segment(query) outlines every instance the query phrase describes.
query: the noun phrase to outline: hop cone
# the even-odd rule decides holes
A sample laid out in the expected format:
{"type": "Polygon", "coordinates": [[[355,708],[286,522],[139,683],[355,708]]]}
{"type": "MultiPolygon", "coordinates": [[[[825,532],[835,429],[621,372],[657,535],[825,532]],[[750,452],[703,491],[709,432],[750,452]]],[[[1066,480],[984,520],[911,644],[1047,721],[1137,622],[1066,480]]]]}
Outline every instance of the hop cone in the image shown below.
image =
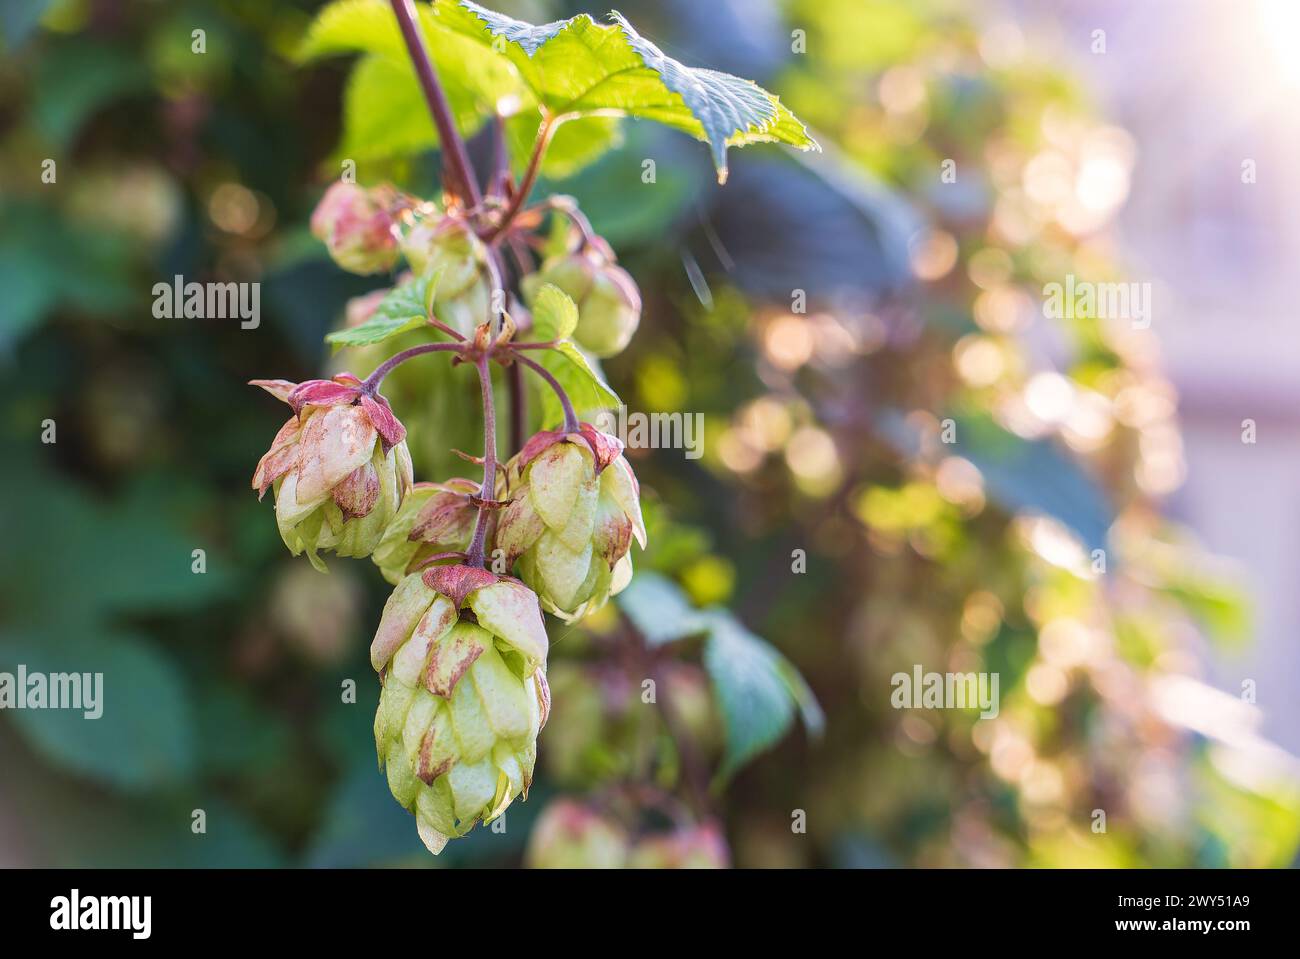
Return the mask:
{"type": "Polygon", "coordinates": [[[467,336],[490,318],[492,282],[487,262],[488,250],[468,224],[448,218],[439,221],[422,223],[413,228],[402,243],[402,249],[415,274],[419,276],[438,274],[434,311],[439,320],[467,336]]]}
{"type": "Polygon", "coordinates": [[[518,559],[521,579],[537,592],[545,608],[570,621],[599,606],[627,585],[632,574],[629,550],[633,535],[644,549],[645,531],[640,509],[638,485],[617,439],[582,423],[579,432],[545,431],[534,435],[508,465],[510,503],[499,519],[495,542],[511,565],[518,559]]]}
{"type": "Polygon", "coordinates": [[[625,348],[639,326],[641,302],[639,290],[630,275],[612,262],[612,252],[589,248],[583,251],[550,258],[543,263],[539,271],[526,277],[523,283],[525,293],[531,297],[543,284],[554,284],[567,294],[577,305],[579,320],[572,336],[584,349],[598,357],[605,358],[618,354],[625,348]]]}
{"type": "Polygon", "coordinates": [[[395,799],[416,816],[418,834],[432,853],[438,853],[452,837],[464,836],[479,820],[488,821],[501,814],[518,795],[526,797],[535,764],[537,735],[550,709],[545,675],[547,640],[536,596],[518,581],[465,565],[437,566],[402,579],[387,603],[371,649],[371,663],[381,674],[382,690],[374,727],[378,756],[395,799]]]}
{"type": "Polygon", "coordinates": [[[277,524],[283,540],[294,556],[305,552],[315,568],[326,570],[317,552],[331,549],[341,556],[365,557],[376,547],[412,484],[412,468],[405,442],[405,429],[392,413],[385,398],[362,391],[360,381],[347,373],[330,380],[311,380],[297,385],[286,381],[252,381],[289,404],[295,413],[284,425],[256,469],[251,485],[262,496],[269,487],[274,489],[277,524]]]}
{"type": "Polygon", "coordinates": [[[344,269],[357,274],[385,273],[395,265],[399,251],[394,221],[388,209],[394,194],[389,188],[366,189],[356,184],[337,182],[327,190],[311,217],[312,233],[325,244],[331,257],[344,269]]]}

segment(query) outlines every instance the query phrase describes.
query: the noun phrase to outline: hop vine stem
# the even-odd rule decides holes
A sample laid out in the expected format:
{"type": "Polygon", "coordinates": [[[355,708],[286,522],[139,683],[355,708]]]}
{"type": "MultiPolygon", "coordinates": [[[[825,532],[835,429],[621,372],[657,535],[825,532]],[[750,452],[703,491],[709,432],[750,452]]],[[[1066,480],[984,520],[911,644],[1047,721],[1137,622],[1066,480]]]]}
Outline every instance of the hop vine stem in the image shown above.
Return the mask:
{"type": "Polygon", "coordinates": [[[486,504],[494,499],[497,466],[496,459],[496,427],[495,406],[489,362],[487,354],[482,354],[476,359],[475,364],[481,388],[484,424],[484,465],[483,480],[480,491],[480,499],[485,502],[480,505],[472,540],[467,552],[467,565],[486,567],[485,549],[488,521],[491,507],[486,504]]]}
{"type": "Polygon", "coordinates": [[[443,150],[444,164],[452,189],[469,209],[477,208],[483,199],[463,140],[455,126],[450,107],[433,62],[428,53],[411,0],[390,0],[391,5],[437,130],[443,150]]]}
{"type": "Polygon", "coordinates": [[[579,422],[571,401],[566,392],[550,371],[539,363],[521,354],[515,354],[514,358],[516,362],[526,365],[544,379],[555,393],[560,403],[564,413],[564,429],[566,433],[578,432],[579,422]]]}

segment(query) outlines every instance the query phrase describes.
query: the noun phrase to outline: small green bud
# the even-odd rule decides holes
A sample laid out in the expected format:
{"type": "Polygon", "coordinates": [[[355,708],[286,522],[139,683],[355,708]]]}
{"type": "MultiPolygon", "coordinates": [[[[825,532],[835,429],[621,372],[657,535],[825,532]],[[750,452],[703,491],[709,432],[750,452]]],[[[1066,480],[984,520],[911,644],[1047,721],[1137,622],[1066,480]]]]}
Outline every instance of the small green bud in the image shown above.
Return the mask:
{"type": "Polygon", "coordinates": [[[543,284],[554,284],[569,296],[577,306],[579,319],[572,338],[583,348],[598,357],[605,358],[616,355],[625,348],[638,327],[641,313],[641,300],[638,288],[628,273],[595,248],[589,247],[583,251],[549,258],[537,273],[528,275],[523,282],[523,290],[530,301],[543,284]]]}

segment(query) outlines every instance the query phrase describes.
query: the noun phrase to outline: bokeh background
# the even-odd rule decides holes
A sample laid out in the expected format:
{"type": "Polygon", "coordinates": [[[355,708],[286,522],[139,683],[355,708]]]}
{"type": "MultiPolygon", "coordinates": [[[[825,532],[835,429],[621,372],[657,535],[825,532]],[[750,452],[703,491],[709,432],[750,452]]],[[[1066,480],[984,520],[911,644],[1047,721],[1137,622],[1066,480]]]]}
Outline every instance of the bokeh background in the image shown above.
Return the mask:
{"type": "MultiPolygon", "coordinates": [[[[645,123],[623,123],[619,147],[550,189],[573,194],[640,284],[647,308],[633,346],[604,370],[631,410],[703,413],[705,456],[634,450],[653,540],[637,566],[678,584],[698,606],[724,605],[801,669],[827,718],[820,738],[796,730],[706,796],[684,795],[670,739],[638,710],[634,674],[607,653],[613,613],[553,638],[554,709],[530,801],[512,806],[504,834],[480,828],[432,861],[376,769],[370,725],[378,688],[364,653],[388,588],[369,563],[333,561],[327,578],[288,556],[247,482],[281,415],[246,379],[311,377],[332,364],[321,338],[374,283],[338,271],[305,226],[336,166],[347,61],[294,62],[317,3],[37,0],[5,6],[0,24],[0,428],[6,507],[0,514],[0,668],[103,670],[111,706],[99,722],[53,711],[0,713],[0,865],[518,865],[539,812],[562,797],[594,798],[638,781],[668,815],[717,824],[728,860],[742,866],[1291,866],[1300,837],[1300,658],[1296,638],[1300,376],[1290,279],[1297,249],[1296,29],[1300,13],[1289,0],[999,3],[898,0],[636,0],[619,8],[673,57],[751,77],[781,96],[825,147],[817,156],[758,146],[731,153],[732,181],[718,189],[703,147],[645,123]],[[154,319],[151,288],[174,277],[261,282],[262,323],[154,319]],[[1044,318],[1042,287],[1065,277],[1153,284],[1152,325],[1044,318]],[[1001,713],[891,709],[889,677],[912,668],[999,673],[1001,713]],[[658,162],[653,188],[639,181],[644,157],[658,162]],[[791,573],[791,551],[806,551],[807,573],[791,573]],[[206,811],[207,833],[191,831],[193,809],[206,811]],[[193,29],[206,31],[206,53],[191,52],[193,29]]],[[[696,649],[683,643],[677,668],[698,751],[716,754],[719,727],[696,649]]],[[[461,429],[452,382],[408,412],[446,426],[416,458],[439,471],[461,429]]],[[[362,167],[431,193],[437,158],[424,153],[362,167]]],[[[499,0],[495,7],[538,23],[597,6],[499,0]]]]}

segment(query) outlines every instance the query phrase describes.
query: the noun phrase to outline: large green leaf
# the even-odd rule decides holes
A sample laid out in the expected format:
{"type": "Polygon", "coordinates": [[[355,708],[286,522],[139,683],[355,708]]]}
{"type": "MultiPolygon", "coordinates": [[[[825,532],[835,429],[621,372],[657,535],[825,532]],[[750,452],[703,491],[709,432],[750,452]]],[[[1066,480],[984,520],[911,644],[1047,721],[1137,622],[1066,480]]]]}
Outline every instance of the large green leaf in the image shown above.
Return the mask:
{"type": "Polygon", "coordinates": [[[703,612],[710,632],[704,651],[704,664],[709,674],[723,715],[726,732],[726,748],[720,775],[726,777],[779,740],[790,729],[797,706],[810,733],[820,734],[824,717],[811,691],[792,664],[775,648],[750,632],[726,611],[703,612]]]}
{"type": "Polygon", "coordinates": [[[1039,511],[1055,517],[1075,531],[1089,550],[1105,548],[1114,512],[1099,485],[1083,466],[1053,442],[1046,440],[1026,440],[1003,428],[982,412],[956,416],[956,452],[968,459],[980,470],[991,496],[1009,509],[1039,511]]]}
{"type": "Polygon", "coordinates": [[[468,0],[438,0],[433,8],[438,22],[451,32],[476,39],[511,62],[532,99],[558,118],[613,114],[648,118],[687,132],[710,145],[720,181],[726,180],[726,147],[764,141],[785,143],[804,149],[818,148],[804,127],[776,97],[750,81],[717,71],[688,67],[667,55],[639,34],[619,13],[610,14],[613,24],[599,25],[587,14],[536,26],[486,9],[468,0]]]}
{"type": "MultiPolygon", "coordinates": [[[[352,159],[376,160],[416,153],[438,146],[438,137],[391,7],[382,0],[337,0],[320,11],[296,53],[301,62],[329,56],[359,53],[366,54],[354,68],[345,93],[344,132],[338,153],[352,159]]],[[[521,85],[509,65],[469,38],[435,27],[433,10],[426,5],[418,9],[426,47],[440,72],[439,76],[458,127],[466,134],[474,133],[505,98],[518,97],[521,85]]]]}
{"type": "MultiPolygon", "coordinates": [[[[953,452],[971,461],[981,472],[990,498],[1009,511],[1032,511],[1052,516],[1074,531],[1088,550],[1105,549],[1114,511],[1101,486],[1078,461],[1050,439],[1025,439],[1003,428],[986,413],[975,410],[953,414],[956,442],[952,444],[953,452]]],[[[877,419],[878,430],[906,457],[920,456],[920,436],[898,410],[884,410],[877,419]]]]}
{"type": "MultiPolygon", "coordinates": [[[[343,116],[343,135],[337,151],[342,157],[359,161],[379,160],[416,153],[437,145],[438,137],[410,64],[378,56],[368,56],[358,62],[349,76],[344,93],[343,116]]],[[[458,122],[465,126],[465,118],[458,114],[458,122]]],[[[467,107],[463,100],[458,106],[467,107]]]]}
{"type": "Polygon", "coordinates": [[[184,686],[172,663],[146,643],[127,636],[95,632],[92,627],[58,632],[25,631],[0,635],[0,670],[16,676],[21,665],[29,674],[101,674],[97,717],[83,709],[16,709],[6,711],[36,750],[63,768],[136,792],[182,781],[192,770],[194,748],[192,719],[184,686]]]}
{"type": "Polygon", "coordinates": [[[639,572],[617,598],[619,606],[650,646],[659,646],[700,634],[708,628],[708,623],[691,604],[682,590],[672,580],[653,572],[639,572]]]}

